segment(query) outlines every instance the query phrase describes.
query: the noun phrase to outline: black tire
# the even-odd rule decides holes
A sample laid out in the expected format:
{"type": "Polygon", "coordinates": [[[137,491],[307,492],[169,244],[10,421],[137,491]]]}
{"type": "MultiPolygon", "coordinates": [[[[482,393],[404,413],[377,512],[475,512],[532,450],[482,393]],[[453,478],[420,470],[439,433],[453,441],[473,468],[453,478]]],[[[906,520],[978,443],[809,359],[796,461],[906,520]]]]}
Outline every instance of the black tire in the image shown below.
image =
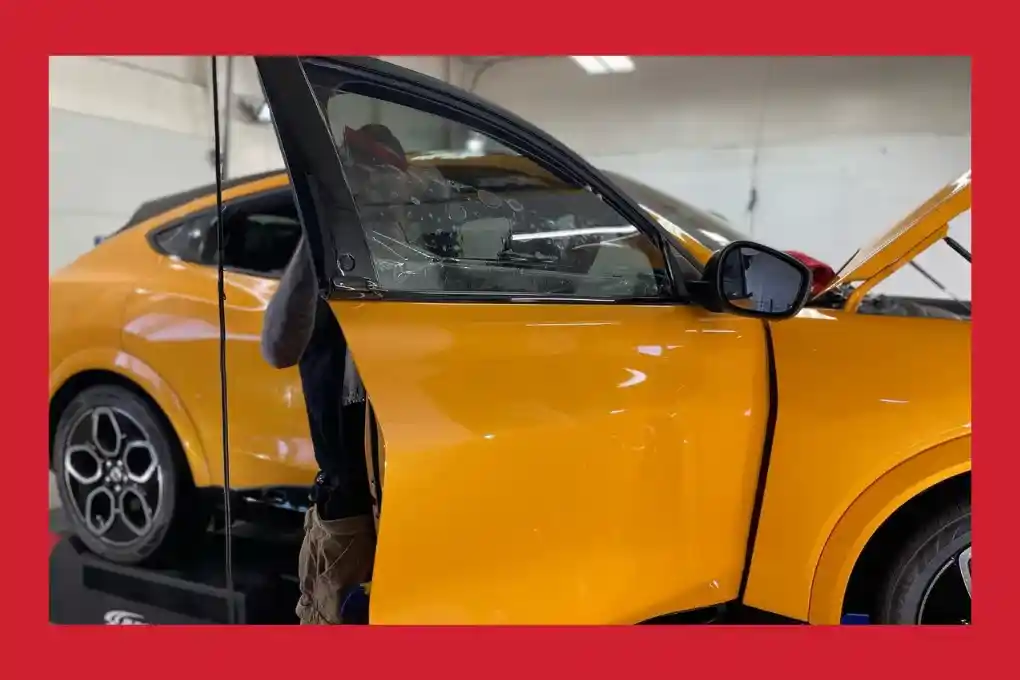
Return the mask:
{"type": "MultiPolygon", "coordinates": [[[[122,387],[114,385],[99,385],[85,389],[74,397],[60,415],[53,443],[53,467],[62,506],[78,538],[95,554],[121,564],[157,563],[193,543],[193,537],[208,526],[208,509],[196,492],[187,462],[177,438],[163,416],[141,397],[122,387]],[[110,459],[107,454],[82,453],[81,438],[96,437],[96,417],[117,420],[115,429],[107,419],[105,440],[111,451],[122,450],[130,436],[121,429],[137,430],[136,441],[144,438],[149,446],[142,449],[145,459],[154,460],[157,467],[144,485],[118,476],[116,488],[103,470],[120,459],[128,460],[128,453],[110,459]],[[135,488],[157,488],[159,493],[147,494],[144,505],[149,511],[133,510],[135,519],[143,518],[134,526],[146,528],[143,535],[127,524],[117,525],[115,507],[125,508],[132,501],[134,509],[143,507],[136,499],[128,502],[123,494],[117,504],[113,490],[129,494],[129,485],[135,488]],[[98,501],[105,506],[93,516],[110,521],[109,531],[101,536],[86,523],[83,497],[97,486],[105,486],[112,494],[98,501]],[[101,480],[87,486],[78,481],[84,476],[79,467],[87,467],[88,479],[95,473],[101,480]],[[115,527],[124,531],[125,540],[115,541],[110,538],[115,527]],[[67,460],[71,455],[80,457],[68,467],[67,460]],[[77,452],[69,452],[73,443],[77,452]]],[[[94,441],[87,441],[94,452],[97,448],[94,441]]],[[[151,462],[144,465],[146,473],[151,462]]]]}
{"type": "Polygon", "coordinates": [[[951,573],[947,570],[952,566],[959,570],[958,558],[967,550],[967,575],[969,579],[969,549],[971,545],[971,501],[967,498],[945,509],[913,533],[899,554],[888,574],[879,604],[879,623],[912,625],[921,623],[970,624],[969,584],[957,573],[951,573]],[[957,608],[963,610],[963,604],[942,607],[936,616],[920,616],[936,605],[926,603],[937,585],[948,599],[958,599],[966,594],[966,618],[955,616],[957,608]],[[940,580],[959,577],[959,584],[940,580]]]}

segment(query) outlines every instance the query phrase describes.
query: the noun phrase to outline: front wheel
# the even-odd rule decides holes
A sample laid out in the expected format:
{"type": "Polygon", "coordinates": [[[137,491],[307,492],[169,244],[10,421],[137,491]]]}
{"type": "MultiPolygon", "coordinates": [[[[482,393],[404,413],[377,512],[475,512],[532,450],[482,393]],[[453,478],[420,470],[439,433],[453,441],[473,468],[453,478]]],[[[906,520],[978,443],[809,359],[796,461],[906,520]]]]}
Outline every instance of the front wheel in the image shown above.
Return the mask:
{"type": "Polygon", "coordinates": [[[915,532],[905,545],[889,572],[880,604],[880,623],[891,624],[952,625],[970,625],[971,616],[971,502],[967,500],[948,508],[915,532]]]}

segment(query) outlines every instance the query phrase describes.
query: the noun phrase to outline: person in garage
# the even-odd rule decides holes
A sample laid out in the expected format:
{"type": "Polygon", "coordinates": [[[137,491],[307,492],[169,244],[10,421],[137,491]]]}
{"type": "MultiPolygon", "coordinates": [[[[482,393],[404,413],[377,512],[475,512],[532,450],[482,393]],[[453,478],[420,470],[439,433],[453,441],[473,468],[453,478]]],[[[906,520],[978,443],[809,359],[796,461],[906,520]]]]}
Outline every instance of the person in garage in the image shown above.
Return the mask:
{"type": "MultiPolygon", "coordinates": [[[[267,362],[277,368],[299,367],[315,457],[319,469],[310,494],[311,505],[305,518],[305,535],[299,558],[300,596],[296,612],[302,624],[341,624],[342,599],[349,590],[370,579],[375,547],[375,530],[364,449],[365,394],[338,321],[325,300],[319,294],[310,248],[303,236],[266,311],[261,340],[262,353],[267,362]]],[[[367,125],[357,130],[346,129],[341,153],[353,187],[372,189],[368,184],[374,168],[407,169],[403,147],[389,129],[381,125],[367,125]]]]}

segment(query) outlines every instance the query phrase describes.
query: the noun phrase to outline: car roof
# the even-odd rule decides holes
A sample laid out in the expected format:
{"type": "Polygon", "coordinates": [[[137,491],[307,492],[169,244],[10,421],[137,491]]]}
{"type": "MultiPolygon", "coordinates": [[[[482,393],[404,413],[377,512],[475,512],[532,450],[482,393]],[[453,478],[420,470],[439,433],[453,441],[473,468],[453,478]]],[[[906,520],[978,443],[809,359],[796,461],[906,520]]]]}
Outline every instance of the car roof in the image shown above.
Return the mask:
{"type": "MultiPolygon", "coordinates": [[[[159,197],[141,204],[135,211],[122,230],[126,229],[184,205],[189,202],[215,193],[217,188],[216,183],[211,183],[180,192],[159,197]]],[[[282,174],[284,169],[278,169],[230,179],[222,182],[220,187],[224,191],[263,179],[282,174]]]]}

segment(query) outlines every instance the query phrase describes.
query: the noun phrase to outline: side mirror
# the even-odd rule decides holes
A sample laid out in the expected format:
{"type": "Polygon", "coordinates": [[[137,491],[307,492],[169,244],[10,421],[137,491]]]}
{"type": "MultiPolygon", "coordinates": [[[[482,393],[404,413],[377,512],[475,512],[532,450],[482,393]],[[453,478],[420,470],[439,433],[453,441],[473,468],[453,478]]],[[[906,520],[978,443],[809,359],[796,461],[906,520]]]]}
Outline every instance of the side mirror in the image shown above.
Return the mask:
{"type": "Polygon", "coordinates": [[[794,257],[754,242],[732,242],[712,255],[703,273],[701,281],[689,286],[696,301],[710,311],[775,320],[788,318],[797,314],[807,302],[811,286],[812,276],[809,268],[794,257]]]}

